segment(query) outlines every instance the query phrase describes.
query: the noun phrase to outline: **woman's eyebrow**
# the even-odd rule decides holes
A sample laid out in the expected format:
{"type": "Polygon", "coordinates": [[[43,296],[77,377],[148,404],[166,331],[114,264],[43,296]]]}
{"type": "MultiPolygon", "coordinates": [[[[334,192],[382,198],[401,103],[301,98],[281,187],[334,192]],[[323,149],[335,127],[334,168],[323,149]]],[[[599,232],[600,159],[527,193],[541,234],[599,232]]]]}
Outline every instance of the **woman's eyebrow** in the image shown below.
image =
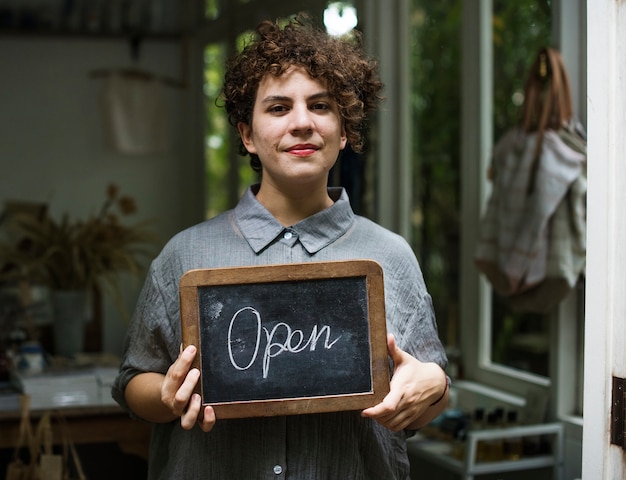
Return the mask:
{"type": "Polygon", "coordinates": [[[284,102],[290,100],[290,98],[286,96],[275,95],[271,95],[262,99],[262,103],[284,102]]]}
{"type": "Polygon", "coordinates": [[[312,95],[307,99],[311,100],[315,100],[323,98],[329,98],[330,96],[329,92],[327,91],[323,91],[312,95]]]}
{"type": "MultiPolygon", "coordinates": [[[[291,101],[291,97],[279,95],[270,95],[262,99],[262,103],[282,102],[291,101]]],[[[307,96],[307,100],[317,100],[323,98],[329,98],[330,94],[326,91],[322,91],[314,94],[308,97],[307,96]]]]}

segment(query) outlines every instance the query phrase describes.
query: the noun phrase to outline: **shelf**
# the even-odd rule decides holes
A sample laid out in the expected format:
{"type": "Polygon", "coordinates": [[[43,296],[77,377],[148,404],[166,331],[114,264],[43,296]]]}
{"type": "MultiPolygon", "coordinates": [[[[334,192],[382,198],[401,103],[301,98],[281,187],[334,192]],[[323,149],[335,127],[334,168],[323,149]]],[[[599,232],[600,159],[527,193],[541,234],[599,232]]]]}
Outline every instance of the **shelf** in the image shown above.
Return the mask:
{"type": "Polygon", "coordinates": [[[419,457],[427,460],[447,470],[460,475],[469,474],[475,475],[516,471],[522,471],[543,468],[555,467],[555,460],[553,456],[549,455],[541,455],[534,457],[511,461],[485,462],[475,463],[470,471],[467,470],[465,462],[454,458],[449,454],[443,454],[436,448],[432,448],[417,446],[409,440],[408,443],[410,451],[416,453],[419,457]]]}
{"type": "Polygon", "coordinates": [[[442,440],[432,440],[427,437],[418,435],[406,441],[409,454],[459,475],[466,480],[471,480],[476,475],[529,470],[543,468],[554,468],[554,480],[560,480],[562,476],[563,452],[563,426],[559,423],[552,423],[510,428],[484,430],[468,433],[464,444],[465,458],[461,460],[453,457],[453,444],[442,440]],[[515,460],[493,461],[476,461],[477,446],[480,441],[496,439],[531,437],[534,436],[552,436],[552,454],[531,456],[515,460]]]}

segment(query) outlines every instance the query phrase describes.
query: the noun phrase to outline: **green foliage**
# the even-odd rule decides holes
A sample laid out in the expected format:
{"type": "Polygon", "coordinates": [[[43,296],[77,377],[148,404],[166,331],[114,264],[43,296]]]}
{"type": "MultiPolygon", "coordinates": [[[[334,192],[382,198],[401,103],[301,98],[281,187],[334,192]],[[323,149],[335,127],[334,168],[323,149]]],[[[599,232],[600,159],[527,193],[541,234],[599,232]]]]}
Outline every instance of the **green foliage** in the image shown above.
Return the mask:
{"type": "Polygon", "coordinates": [[[205,18],[210,19],[218,19],[220,11],[219,4],[219,0],[205,0],[205,18]]]}
{"type": "MultiPolygon", "coordinates": [[[[210,44],[205,47],[204,56],[204,83],[206,126],[205,137],[206,205],[206,217],[210,218],[227,209],[233,207],[232,203],[235,199],[229,192],[231,169],[237,169],[238,196],[242,194],[244,189],[257,179],[256,174],[249,165],[236,151],[235,134],[233,127],[229,124],[225,109],[219,106],[219,96],[221,92],[227,54],[227,47],[223,44],[210,44]]],[[[235,48],[242,49],[252,32],[245,32],[237,37],[235,48]]]]}
{"type": "Polygon", "coordinates": [[[412,89],[413,155],[413,240],[430,292],[433,297],[438,318],[445,319],[450,314],[447,310],[457,299],[459,216],[460,120],[461,12],[461,0],[413,0],[411,13],[412,89]]]}
{"type": "Polygon", "coordinates": [[[226,189],[229,166],[228,162],[230,145],[229,131],[230,127],[224,109],[218,106],[216,102],[220,94],[224,72],[224,66],[226,55],[224,46],[219,44],[207,45],[204,52],[205,64],[204,72],[205,114],[206,118],[205,147],[205,160],[207,207],[207,217],[211,217],[228,208],[228,194],[226,189]]]}
{"type": "Polygon", "coordinates": [[[494,135],[494,141],[500,137],[507,129],[518,123],[524,86],[531,63],[540,49],[551,45],[551,11],[550,0],[525,0],[521,1],[493,0],[493,35],[494,135]]]}

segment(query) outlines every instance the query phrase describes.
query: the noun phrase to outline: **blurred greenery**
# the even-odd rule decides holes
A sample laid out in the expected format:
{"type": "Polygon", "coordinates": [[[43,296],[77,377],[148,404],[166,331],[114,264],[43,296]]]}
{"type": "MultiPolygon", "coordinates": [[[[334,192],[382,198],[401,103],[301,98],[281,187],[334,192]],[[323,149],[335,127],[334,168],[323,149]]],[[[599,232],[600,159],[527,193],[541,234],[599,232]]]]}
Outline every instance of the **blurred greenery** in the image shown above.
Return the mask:
{"type": "Polygon", "coordinates": [[[228,208],[228,193],[225,187],[229,169],[228,162],[230,146],[230,126],[223,108],[217,106],[216,102],[222,86],[226,53],[226,46],[219,44],[210,44],[205,47],[204,54],[205,67],[204,72],[204,89],[206,124],[205,139],[205,169],[206,187],[205,191],[206,199],[205,205],[207,218],[212,217],[228,208]]]}
{"type": "Polygon", "coordinates": [[[537,53],[543,47],[551,46],[551,0],[520,0],[513,2],[509,0],[493,0],[493,57],[494,93],[494,140],[498,139],[508,128],[517,123],[522,99],[524,86],[529,68],[537,53]]]}
{"type": "Polygon", "coordinates": [[[448,319],[456,317],[456,307],[458,303],[459,215],[460,121],[461,13],[461,0],[413,0],[410,18],[411,34],[412,118],[414,138],[412,147],[413,169],[413,192],[412,243],[421,265],[428,288],[432,296],[442,338],[446,344],[456,344],[453,331],[448,332],[448,319]]]}
{"type": "MultiPolygon", "coordinates": [[[[210,218],[232,207],[243,193],[248,186],[258,181],[257,175],[248,164],[248,157],[239,157],[234,139],[235,131],[230,125],[224,108],[219,106],[219,96],[221,91],[225,70],[224,66],[230,51],[225,43],[206,45],[204,52],[204,86],[206,125],[205,136],[205,165],[206,187],[205,195],[206,217],[210,218]],[[237,192],[231,192],[232,182],[230,169],[234,166],[237,170],[236,176],[237,192]]],[[[241,34],[236,38],[236,49],[241,50],[252,33],[248,31],[241,34]]]]}

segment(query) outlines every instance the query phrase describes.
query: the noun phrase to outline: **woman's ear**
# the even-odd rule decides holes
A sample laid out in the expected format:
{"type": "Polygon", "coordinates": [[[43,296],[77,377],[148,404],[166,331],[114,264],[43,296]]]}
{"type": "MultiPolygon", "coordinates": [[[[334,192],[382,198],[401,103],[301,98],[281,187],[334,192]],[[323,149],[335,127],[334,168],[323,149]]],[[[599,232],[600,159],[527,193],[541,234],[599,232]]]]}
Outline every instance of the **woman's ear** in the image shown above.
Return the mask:
{"type": "Polygon", "coordinates": [[[237,127],[238,131],[241,138],[244,146],[249,153],[254,154],[256,153],[256,149],[254,145],[252,134],[252,129],[250,125],[243,122],[238,122],[237,127]]]}

